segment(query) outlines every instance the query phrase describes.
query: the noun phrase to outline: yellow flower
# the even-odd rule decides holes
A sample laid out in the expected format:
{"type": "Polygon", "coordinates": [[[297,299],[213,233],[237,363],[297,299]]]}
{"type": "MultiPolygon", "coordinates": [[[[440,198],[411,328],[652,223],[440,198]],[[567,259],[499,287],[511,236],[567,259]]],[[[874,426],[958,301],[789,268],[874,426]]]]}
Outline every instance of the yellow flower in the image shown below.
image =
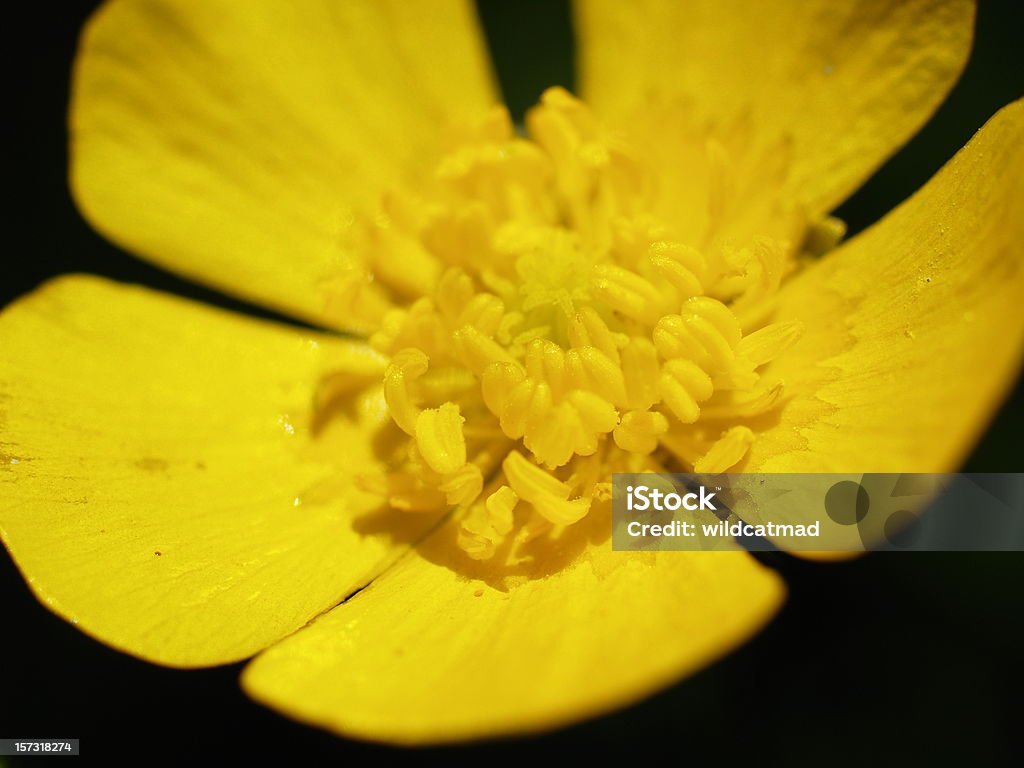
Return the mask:
{"type": "Polygon", "coordinates": [[[251,696],[291,716],[350,736],[404,743],[449,741],[553,728],[639,699],[723,655],[767,622],[784,597],[780,579],[744,553],[612,553],[606,489],[613,470],[940,471],[956,467],[1019,369],[1024,331],[1022,102],[1006,107],[922,190],[877,225],[817,261],[843,234],[828,213],[921,125],[955,81],[970,47],[971,3],[898,0],[780,3],[579,2],[581,100],[553,88],[517,132],[498,101],[471,8],[459,1],[259,2],[143,0],[107,4],[86,29],[77,65],[71,114],[71,183],[82,212],[109,238],[170,269],[349,336],[291,328],[84,276],[62,277],[15,303],[0,316],[0,534],[40,601],[102,642],[157,663],[191,668],[255,657],[241,680],[251,696]]]}

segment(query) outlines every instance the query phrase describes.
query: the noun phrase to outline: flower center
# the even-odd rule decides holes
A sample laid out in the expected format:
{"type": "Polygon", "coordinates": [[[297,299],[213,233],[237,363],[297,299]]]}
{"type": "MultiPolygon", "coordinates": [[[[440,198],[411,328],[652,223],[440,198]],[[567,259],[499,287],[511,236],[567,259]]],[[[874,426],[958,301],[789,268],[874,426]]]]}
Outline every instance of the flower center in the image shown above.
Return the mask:
{"type": "MultiPolygon", "coordinates": [[[[460,547],[471,557],[482,560],[578,521],[609,496],[612,471],[667,471],[724,472],[740,463],[756,436],[748,421],[779,405],[782,387],[759,370],[800,336],[796,322],[764,324],[760,310],[791,264],[786,244],[763,238],[746,247],[710,240],[686,242],[675,230],[664,203],[657,162],[598,124],[582,102],[556,87],[527,116],[528,139],[517,135],[504,109],[496,108],[482,124],[454,132],[432,176],[414,188],[385,196],[377,215],[357,221],[349,246],[366,261],[338,279],[334,298],[354,322],[374,330],[369,343],[390,360],[382,386],[392,420],[407,436],[400,463],[386,476],[361,478],[362,485],[402,511],[438,511],[454,506],[461,517],[460,547]]],[[[711,167],[726,173],[720,145],[708,144],[711,167]]],[[[721,194],[710,195],[710,220],[721,214],[721,194]]],[[[717,176],[711,186],[729,186],[717,176]]]]}

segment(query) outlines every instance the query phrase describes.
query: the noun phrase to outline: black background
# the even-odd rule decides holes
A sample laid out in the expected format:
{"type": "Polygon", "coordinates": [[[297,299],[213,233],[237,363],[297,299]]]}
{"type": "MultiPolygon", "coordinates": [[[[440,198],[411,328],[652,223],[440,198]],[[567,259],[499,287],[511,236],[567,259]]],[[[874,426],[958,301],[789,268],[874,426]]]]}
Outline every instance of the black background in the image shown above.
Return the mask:
{"type": "MultiPolygon", "coordinates": [[[[618,747],[637,755],[654,746],[681,762],[755,760],[799,765],[958,761],[982,764],[1009,763],[1021,750],[1024,554],[876,554],[847,564],[817,565],[780,555],[768,558],[790,584],[790,601],[763,634],[710,668],[638,706],[548,736],[428,751],[409,756],[439,758],[531,757],[538,752],[618,747]]],[[[392,759],[393,749],[345,741],[289,721],[248,701],[235,684],[241,665],[187,672],[163,669],[115,652],[81,634],[36,603],[6,553],[0,556],[0,737],[80,737],[84,753],[102,761],[133,748],[141,761],[159,754],[181,760],[234,756],[238,761],[392,759]]],[[[86,271],[145,284],[254,314],[271,314],[176,279],[114,248],[89,229],[74,209],[65,184],[65,117],[69,71],[79,27],[96,3],[70,0],[22,7],[7,17],[8,111],[4,129],[8,198],[0,305],[53,276],[70,271],[86,271]]],[[[963,79],[929,125],[837,212],[856,234],[921,185],[1000,107],[1024,93],[1020,35],[1024,27],[1023,2],[981,0],[975,49],[963,79]]],[[[562,2],[483,0],[480,8],[507,102],[519,114],[549,84],[573,85],[568,7],[562,2]]],[[[1024,392],[1019,385],[966,465],[970,471],[1019,471],[1024,392]]]]}

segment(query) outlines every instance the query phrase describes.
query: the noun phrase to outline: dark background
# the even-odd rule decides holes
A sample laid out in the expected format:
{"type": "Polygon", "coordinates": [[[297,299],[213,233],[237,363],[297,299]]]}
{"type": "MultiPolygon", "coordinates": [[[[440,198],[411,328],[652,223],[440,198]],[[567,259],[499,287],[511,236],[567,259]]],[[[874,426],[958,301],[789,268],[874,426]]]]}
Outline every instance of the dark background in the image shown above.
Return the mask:
{"type": "MultiPolygon", "coordinates": [[[[916,761],[1003,764],[1022,754],[1024,554],[876,554],[847,564],[818,565],[779,555],[768,558],[790,584],[791,598],[775,621],[749,644],[701,673],[638,706],[548,736],[416,753],[413,757],[528,758],[540,752],[619,747],[635,755],[657,746],[673,761],[765,760],[795,765],[916,761]]],[[[388,760],[400,755],[387,748],[348,742],[289,721],[248,701],[235,682],[242,665],[187,672],[160,668],[112,651],[53,616],[34,600],[5,552],[0,557],[0,737],[80,737],[84,754],[104,760],[134,748],[140,761],[160,755],[181,760],[234,756],[240,763],[252,760],[388,760]]],[[[8,95],[15,102],[5,121],[8,202],[0,280],[0,305],[65,271],[86,271],[141,283],[259,315],[273,315],[174,278],[116,249],[90,230],[72,206],[65,182],[65,117],[69,71],[78,32],[94,1],[40,2],[7,15],[8,95]]],[[[837,212],[854,234],[873,222],[928,179],[999,108],[1024,93],[1024,62],[1020,52],[1024,2],[981,0],[974,53],[960,83],[929,125],[837,212]]],[[[480,9],[507,101],[517,115],[549,84],[572,86],[572,36],[565,2],[482,0],[480,9]]],[[[1022,471],[1019,436],[1024,425],[1024,390],[1020,384],[967,464],[969,471],[1022,471]]]]}

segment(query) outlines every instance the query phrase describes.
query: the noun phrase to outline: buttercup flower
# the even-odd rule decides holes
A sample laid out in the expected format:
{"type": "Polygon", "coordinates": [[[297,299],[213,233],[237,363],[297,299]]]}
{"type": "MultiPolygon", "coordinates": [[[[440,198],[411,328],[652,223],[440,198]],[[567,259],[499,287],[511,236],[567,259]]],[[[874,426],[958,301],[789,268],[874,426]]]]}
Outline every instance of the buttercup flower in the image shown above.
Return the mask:
{"type": "Polygon", "coordinates": [[[548,729],[633,702],[707,664],[757,632],[782,602],[781,579],[745,553],[612,553],[609,488],[613,471],[942,471],[956,468],[1018,372],[1024,346],[1023,103],[1008,105],[922,190],[872,228],[839,247],[843,225],[827,215],[924,122],[952,86],[969,52],[974,5],[958,0],[757,2],[577,2],[580,96],[550,88],[519,130],[499,103],[471,6],[456,0],[251,3],[126,0],[105,5],[82,36],[70,113],[71,185],[83,214],[113,241],[167,268],[323,327],[322,333],[234,315],[144,289],[78,275],[57,279],[20,300],[0,315],[0,534],[34,592],[49,608],[106,644],[160,664],[192,668],[252,658],[241,682],[251,697],[292,717],[350,736],[401,743],[450,741],[548,729]]]}

